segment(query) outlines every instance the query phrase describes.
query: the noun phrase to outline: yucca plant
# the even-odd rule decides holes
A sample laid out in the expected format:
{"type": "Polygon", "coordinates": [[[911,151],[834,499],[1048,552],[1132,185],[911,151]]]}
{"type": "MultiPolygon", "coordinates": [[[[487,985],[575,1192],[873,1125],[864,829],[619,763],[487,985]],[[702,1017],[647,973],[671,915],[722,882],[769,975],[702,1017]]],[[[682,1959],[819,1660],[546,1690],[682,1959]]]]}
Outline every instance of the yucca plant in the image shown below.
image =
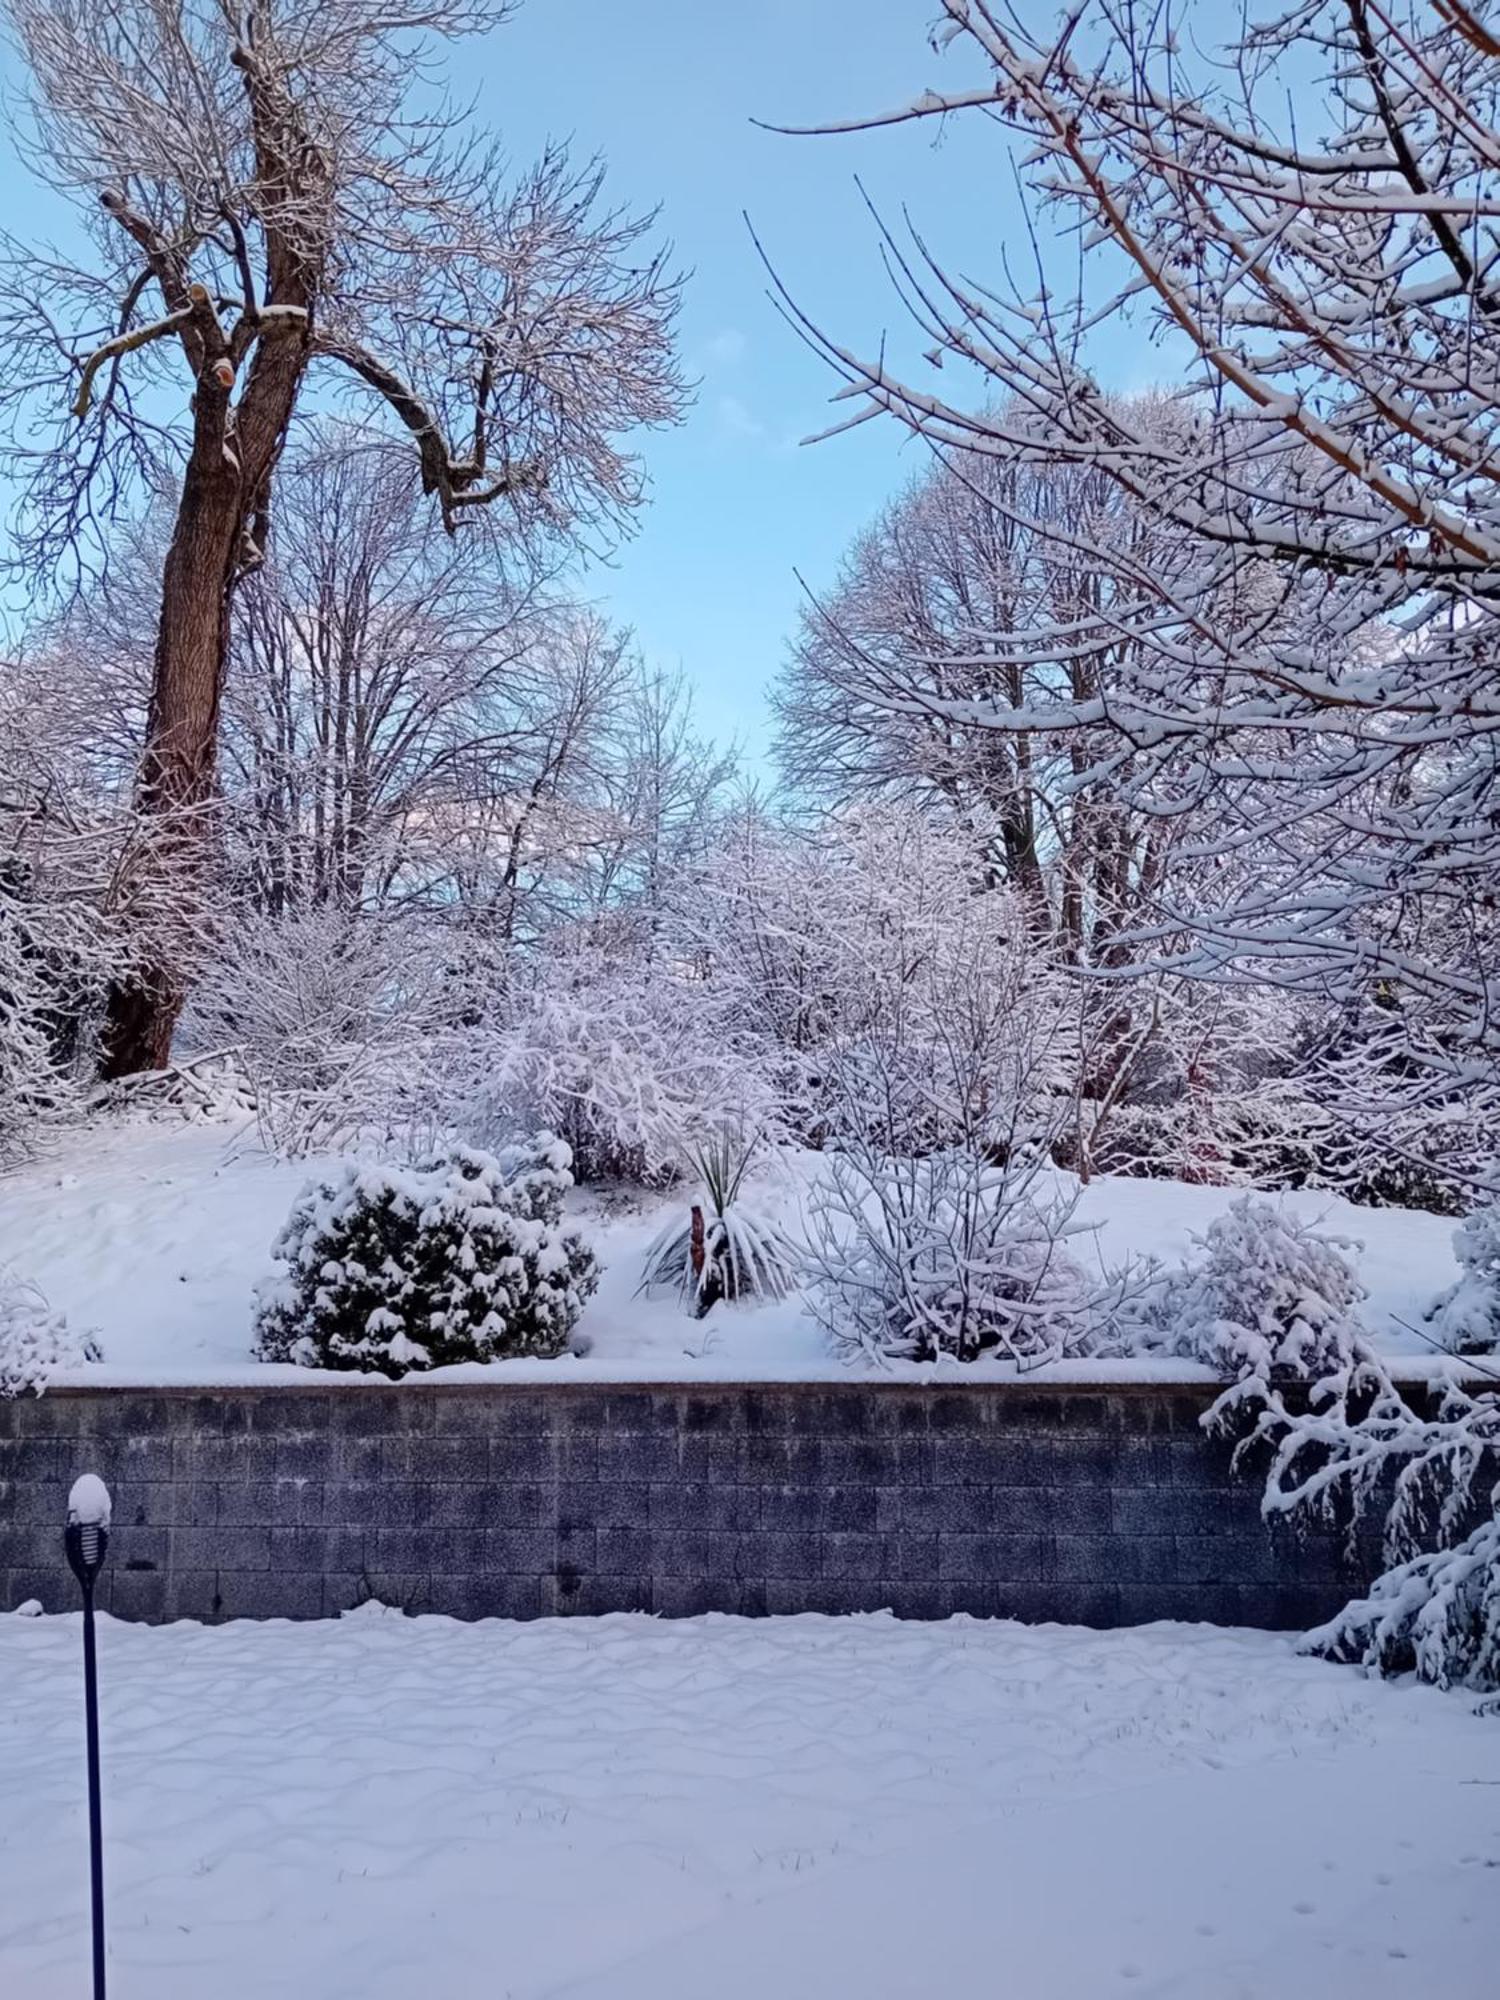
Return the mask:
{"type": "Polygon", "coordinates": [[[686,1153],[702,1182],[707,1201],[693,1203],[686,1216],[675,1216],[647,1250],[641,1291],[671,1286],[695,1318],[701,1318],[720,1300],[784,1298],[797,1288],[801,1259],[796,1247],[777,1227],[739,1208],[738,1196],[758,1141],[723,1135],[686,1153]]]}

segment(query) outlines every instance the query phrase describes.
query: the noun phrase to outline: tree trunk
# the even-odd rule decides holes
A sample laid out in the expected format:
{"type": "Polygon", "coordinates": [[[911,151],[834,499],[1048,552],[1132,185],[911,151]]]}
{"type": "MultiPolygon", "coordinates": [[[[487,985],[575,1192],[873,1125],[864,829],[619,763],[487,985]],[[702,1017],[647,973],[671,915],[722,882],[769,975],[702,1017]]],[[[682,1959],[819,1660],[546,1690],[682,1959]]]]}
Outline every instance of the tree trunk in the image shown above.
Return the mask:
{"type": "Polygon", "coordinates": [[[208,472],[190,462],[164,571],[152,694],[137,791],[141,846],[128,888],[144,941],[141,961],[109,990],[101,1045],[100,1074],[108,1080],[166,1066],[184,996],[183,951],[203,879],[209,816],[215,783],[220,703],[227,659],[229,602],[245,523],[238,467],[221,453],[208,472]]]}

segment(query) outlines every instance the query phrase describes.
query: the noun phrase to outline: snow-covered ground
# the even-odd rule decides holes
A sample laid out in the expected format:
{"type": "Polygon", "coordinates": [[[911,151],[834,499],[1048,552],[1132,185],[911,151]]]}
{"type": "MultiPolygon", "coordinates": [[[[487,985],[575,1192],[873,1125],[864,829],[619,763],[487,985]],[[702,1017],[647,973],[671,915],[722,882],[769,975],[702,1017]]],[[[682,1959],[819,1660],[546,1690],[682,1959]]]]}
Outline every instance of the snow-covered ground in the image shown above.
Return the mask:
{"type": "MultiPolygon", "coordinates": [[[[270,1267],[269,1249],[313,1163],[273,1159],[261,1147],[253,1125],[102,1124],[71,1136],[44,1159],[0,1181],[0,1265],[11,1264],[80,1330],[97,1330],[106,1362],[89,1377],[99,1381],[268,1379],[250,1357],[252,1291],[270,1267]]],[[[667,1210],[660,1201],[611,1209],[581,1191],[573,1205],[604,1266],[603,1280],[578,1329],[591,1345],[587,1361],[504,1364],[511,1371],[639,1376],[789,1377],[843,1373],[799,1299],[753,1309],[720,1309],[697,1324],[669,1297],[637,1297],[643,1257],[667,1210]]],[[[1373,1332],[1394,1350],[1429,1351],[1409,1329],[1455,1275],[1449,1219],[1416,1212],[1360,1209],[1327,1195],[1298,1193],[1281,1198],[1320,1227],[1363,1241],[1359,1265],[1371,1297],[1366,1312],[1373,1332]]],[[[1149,1253],[1173,1263],[1233,1196],[1229,1189],[1110,1177],[1085,1189],[1076,1218],[1094,1229],[1071,1246],[1082,1259],[1110,1263],[1149,1253]]],[[[817,1156],[773,1160],[756,1194],[796,1229],[797,1197],[817,1156]]],[[[1182,1363],[1162,1370],[1180,1378],[1182,1363]]]]}
{"type": "MultiPolygon", "coordinates": [[[[1297,1659],[1284,1637],[1169,1624],[1116,1633],[969,1621],[905,1625],[889,1618],[655,1621],[642,1617],[467,1625],[368,1609],[336,1623],[100,1626],[112,2000],[563,2000],[980,2000],[1107,2000],[1112,1994],[1191,2000],[1491,2000],[1500,1956],[1500,1720],[1475,1716],[1474,1702],[1297,1659]]],[[[87,1989],[87,1884],[77,1618],[0,1617],[0,1984],[5,2000],[70,2000],[87,1989]]]]}

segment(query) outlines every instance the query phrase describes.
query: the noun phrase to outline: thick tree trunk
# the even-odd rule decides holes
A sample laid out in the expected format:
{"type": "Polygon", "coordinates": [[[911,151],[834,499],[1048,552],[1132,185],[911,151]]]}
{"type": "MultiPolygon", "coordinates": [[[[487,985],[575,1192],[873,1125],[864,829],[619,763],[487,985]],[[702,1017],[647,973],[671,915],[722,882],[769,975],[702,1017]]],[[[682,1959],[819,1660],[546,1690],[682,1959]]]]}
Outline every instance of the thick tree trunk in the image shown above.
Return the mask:
{"type": "Polygon", "coordinates": [[[190,464],[164,572],[152,695],[137,791],[142,843],[128,887],[144,944],[141,962],[109,991],[101,1048],[100,1073],[106,1080],[165,1066],[185,993],[182,964],[207,861],[209,818],[214,793],[220,704],[227,660],[229,603],[245,521],[238,467],[221,454],[208,473],[190,464]]]}
{"type": "Polygon", "coordinates": [[[241,241],[246,293],[237,322],[226,332],[214,297],[202,283],[191,283],[177,249],[118,195],[105,196],[105,206],[143,250],[170,312],[183,320],[180,338],[194,377],[193,441],[165,568],[151,702],[137,794],[143,844],[127,887],[142,923],[143,960],[109,995],[101,1049],[101,1074],[111,1079],[166,1065],[185,992],[185,957],[208,858],[208,824],[215,790],[219,713],[228,656],[230,600],[236,581],[264,550],[273,477],[306,369],[313,314],[333,233],[332,178],[288,85],[288,75],[250,45],[235,42],[228,60],[242,73],[251,114],[265,253],[263,298],[283,316],[268,330],[241,241]]]}

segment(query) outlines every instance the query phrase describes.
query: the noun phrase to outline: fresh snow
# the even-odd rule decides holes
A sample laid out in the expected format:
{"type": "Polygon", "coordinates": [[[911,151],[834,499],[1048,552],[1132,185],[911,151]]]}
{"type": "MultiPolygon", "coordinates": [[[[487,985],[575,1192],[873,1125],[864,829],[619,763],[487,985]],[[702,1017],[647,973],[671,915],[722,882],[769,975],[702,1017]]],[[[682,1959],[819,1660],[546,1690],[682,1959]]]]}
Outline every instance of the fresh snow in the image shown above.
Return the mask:
{"type": "Polygon", "coordinates": [[[83,1473],[75,1480],[68,1496],[67,1515],[69,1523],[86,1526],[92,1525],[108,1529],[111,1523],[112,1503],[110,1494],[103,1480],[95,1473],[83,1473]]]}
{"type": "MultiPolygon", "coordinates": [[[[412,2000],[917,2000],[917,1996],[1188,2000],[1491,2000],[1500,1953],[1500,1725],[1466,1700],[1301,1659],[1276,1635],[1167,1624],[1112,1633],[959,1619],[923,1626],[886,1617],[660,1621],[633,1617],[467,1625],[368,1608],[336,1623],[137,1626],[102,1620],[100,1639],[111,2000],[412,2000]]],[[[19,2000],[72,2000],[87,1989],[87,1854],[77,1616],[0,1620],[0,1992],[19,2000]]]]}
{"type": "MultiPolygon", "coordinates": [[[[22,1171],[0,1178],[0,1262],[36,1284],[76,1330],[97,1332],[104,1363],[58,1376],[99,1382],[222,1383],[306,1378],[309,1371],[254,1363],[250,1355],[253,1287],[271,1270],[270,1250],[300,1189],[323,1163],[272,1158],[260,1144],[253,1124],[92,1124],[22,1171]]],[[[590,1190],[570,1197],[569,1220],[585,1232],[605,1268],[577,1329],[586,1357],[503,1363],[507,1378],[574,1379],[798,1379],[848,1376],[849,1366],[833,1358],[800,1297],[758,1306],[721,1306],[694,1322],[671,1294],[637,1295],[644,1258],[670,1211],[671,1196],[613,1206],[590,1190]]],[[[1360,1209],[1328,1195],[1297,1193],[1276,1198],[1318,1227],[1362,1241],[1358,1269],[1371,1295],[1365,1313],[1382,1345],[1411,1354],[1418,1373],[1432,1352],[1416,1331],[1422,1314],[1456,1277],[1452,1219],[1412,1211],[1360,1209]]],[[[1146,1179],[1100,1178],[1083,1191],[1076,1218],[1090,1229],[1069,1242],[1073,1254],[1092,1267],[1150,1254],[1175,1263],[1239,1190],[1146,1179]]],[[[816,1155],[788,1155],[767,1163],[748,1195],[775,1221],[796,1232],[799,1194],[820,1165],[816,1155]]],[[[1038,1379],[1098,1378],[1101,1373],[1182,1379],[1197,1372],[1181,1362],[1050,1363],[1038,1379]]],[[[472,1367],[444,1373],[484,1377],[472,1367]]]]}

